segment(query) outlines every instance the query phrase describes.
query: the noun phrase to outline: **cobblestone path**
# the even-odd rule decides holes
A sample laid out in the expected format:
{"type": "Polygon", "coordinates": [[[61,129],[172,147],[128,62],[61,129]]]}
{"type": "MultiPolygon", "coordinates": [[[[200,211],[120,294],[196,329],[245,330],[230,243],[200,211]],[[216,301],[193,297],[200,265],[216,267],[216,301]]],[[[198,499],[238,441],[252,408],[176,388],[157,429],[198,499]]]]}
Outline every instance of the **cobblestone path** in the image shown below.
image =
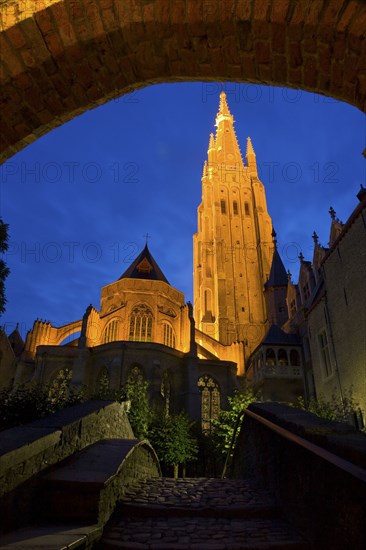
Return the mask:
{"type": "Polygon", "coordinates": [[[290,549],[303,550],[311,548],[282,517],[271,496],[266,492],[243,480],[223,480],[208,478],[182,479],[176,480],[164,478],[146,480],[127,493],[115,512],[105,530],[99,548],[107,550],[117,549],[126,550],[229,550],[290,549]]]}

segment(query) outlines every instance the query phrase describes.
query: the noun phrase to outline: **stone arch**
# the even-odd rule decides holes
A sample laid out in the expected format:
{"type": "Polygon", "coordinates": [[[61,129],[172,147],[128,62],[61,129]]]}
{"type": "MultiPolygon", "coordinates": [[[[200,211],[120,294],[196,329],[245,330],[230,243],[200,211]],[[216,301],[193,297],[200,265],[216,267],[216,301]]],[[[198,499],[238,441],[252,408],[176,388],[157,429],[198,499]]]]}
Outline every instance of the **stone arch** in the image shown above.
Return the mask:
{"type": "Polygon", "coordinates": [[[206,94],[217,91],[215,80],[257,83],[296,88],[332,96],[366,110],[366,70],[362,60],[366,57],[366,6],[363,0],[346,0],[334,2],[300,0],[295,2],[273,0],[245,2],[234,0],[188,0],[181,2],[154,0],[149,2],[93,0],[83,3],[70,0],[8,0],[1,4],[0,41],[3,61],[0,88],[2,100],[1,120],[3,149],[0,158],[4,160],[42,135],[87,110],[102,104],[111,99],[150,84],[179,81],[207,81],[206,94]]]}

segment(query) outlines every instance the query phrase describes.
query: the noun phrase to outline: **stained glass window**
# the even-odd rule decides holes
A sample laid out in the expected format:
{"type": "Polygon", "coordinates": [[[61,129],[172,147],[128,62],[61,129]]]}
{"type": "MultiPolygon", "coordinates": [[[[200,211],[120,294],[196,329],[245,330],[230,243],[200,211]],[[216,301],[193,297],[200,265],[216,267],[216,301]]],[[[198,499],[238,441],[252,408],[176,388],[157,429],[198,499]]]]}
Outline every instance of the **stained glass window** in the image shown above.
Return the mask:
{"type": "Polygon", "coordinates": [[[66,368],[58,371],[51,382],[49,386],[49,391],[48,395],[50,403],[53,404],[59,403],[67,399],[69,387],[72,377],[72,370],[66,368]]]}
{"type": "Polygon", "coordinates": [[[212,421],[218,419],[220,411],[220,393],[218,383],[211,377],[206,375],[199,378],[198,382],[198,386],[201,392],[201,421],[202,431],[210,432],[212,428],[212,421]]]}

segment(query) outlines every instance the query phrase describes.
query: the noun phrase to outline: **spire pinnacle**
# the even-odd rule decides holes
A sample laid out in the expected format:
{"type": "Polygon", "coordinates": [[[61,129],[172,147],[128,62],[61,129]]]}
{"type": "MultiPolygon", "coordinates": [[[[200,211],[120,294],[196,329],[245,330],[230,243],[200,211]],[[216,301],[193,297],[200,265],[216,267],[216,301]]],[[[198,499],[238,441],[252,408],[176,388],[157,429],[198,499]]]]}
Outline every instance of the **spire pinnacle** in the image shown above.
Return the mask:
{"type": "Polygon", "coordinates": [[[208,150],[216,148],[215,147],[215,140],[214,135],[212,132],[210,135],[209,146],[208,150]]]}
{"type": "Polygon", "coordinates": [[[272,229],[272,234],[273,242],[276,249],[277,247],[277,241],[276,237],[277,235],[273,227],[272,229]]]}
{"type": "Polygon", "coordinates": [[[227,102],[226,95],[224,91],[223,90],[220,94],[220,103],[218,115],[227,115],[231,116],[231,114],[229,110],[227,102]]]}
{"type": "Polygon", "coordinates": [[[314,231],[312,235],[313,240],[315,245],[318,245],[319,241],[319,238],[316,232],[314,231]]]}
{"type": "Polygon", "coordinates": [[[301,263],[304,261],[304,257],[302,251],[300,251],[300,253],[298,257],[301,263]]]}
{"type": "Polygon", "coordinates": [[[288,282],[291,283],[292,283],[292,275],[289,269],[287,272],[287,274],[288,282]]]}
{"type": "Polygon", "coordinates": [[[329,210],[329,214],[330,214],[332,220],[335,220],[336,218],[336,213],[333,207],[331,206],[329,210]]]}
{"type": "Polygon", "coordinates": [[[247,139],[247,143],[246,156],[248,157],[249,154],[255,155],[255,154],[251,140],[251,139],[249,136],[247,139]]]}
{"type": "Polygon", "coordinates": [[[220,95],[220,99],[219,110],[216,117],[216,126],[219,126],[220,122],[224,121],[225,120],[229,120],[232,124],[234,121],[234,119],[230,112],[227,102],[226,96],[225,92],[221,92],[220,95]]]}

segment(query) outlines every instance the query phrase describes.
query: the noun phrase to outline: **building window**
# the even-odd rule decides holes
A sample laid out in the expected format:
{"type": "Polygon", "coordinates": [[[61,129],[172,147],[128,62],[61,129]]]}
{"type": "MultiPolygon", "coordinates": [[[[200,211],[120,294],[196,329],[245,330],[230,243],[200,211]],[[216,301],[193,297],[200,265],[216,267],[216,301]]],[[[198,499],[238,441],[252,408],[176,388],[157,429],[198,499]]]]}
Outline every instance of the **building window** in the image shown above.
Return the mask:
{"type": "Polygon", "coordinates": [[[176,345],[174,331],[172,327],[169,323],[165,322],[163,322],[163,339],[164,345],[175,348],[175,343],[176,345]]]}
{"type": "Polygon", "coordinates": [[[238,205],[237,201],[233,201],[233,213],[234,215],[238,215],[238,205]]]}
{"type": "Polygon", "coordinates": [[[127,379],[127,385],[136,384],[140,384],[144,382],[145,381],[143,371],[141,367],[137,365],[133,365],[135,366],[132,366],[129,372],[127,379]]]}
{"type": "Polygon", "coordinates": [[[246,216],[250,216],[250,212],[249,203],[247,202],[244,203],[244,208],[245,214],[246,216]]]}
{"type": "Polygon", "coordinates": [[[272,348],[268,348],[266,351],[266,365],[269,366],[274,366],[276,362],[276,359],[274,350],[272,348]]]}
{"type": "Polygon", "coordinates": [[[290,353],[290,362],[291,366],[300,366],[300,359],[299,354],[297,350],[291,350],[290,353]]]}
{"type": "Polygon", "coordinates": [[[210,432],[212,428],[212,421],[218,419],[220,411],[220,393],[218,383],[211,377],[206,375],[199,378],[198,382],[198,386],[201,392],[201,424],[203,432],[210,432]]]}
{"type": "Polygon", "coordinates": [[[54,377],[49,385],[48,397],[50,404],[54,405],[55,404],[64,403],[67,397],[70,383],[72,378],[72,370],[67,368],[58,371],[54,377]]]}
{"type": "Polygon", "coordinates": [[[152,313],[148,306],[141,304],[132,310],[130,319],[129,338],[130,341],[135,341],[152,342],[152,313]]]}
{"type": "Polygon", "coordinates": [[[109,322],[104,331],[103,342],[104,343],[106,343],[116,341],[117,337],[117,332],[118,322],[117,320],[113,320],[109,322]]]}
{"type": "Polygon", "coordinates": [[[226,205],[225,200],[221,200],[220,202],[221,210],[221,214],[226,214],[226,205]]]}
{"type": "Polygon", "coordinates": [[[110,384],[110,379],[108,369],[105,367],[103,367],[100,372],[97,379],[96,388],[96,394],[98,398],[105,398],[109,396],[110,384]]]}
{"type": "Polygon", "coordinates": [[[329,345],[326,331],[324,330],[319,333],[318,338],[322,364],[324,376],[325,378],[329,377],[332,373],[332,367],[330,355],[329,345]]]}
{"type": "Polygon", "coordinates": [[[205,314],[210,313],[212,313],[212,295],[210,290],[209,289],[204,291],[204,310],[205,314]]]}
{"type": "Polygon", "coordinates": [[[164,413],[165,417],[168,417],[170,412],[170,403],[171,389],[171,385],[168,371],[164,371],[161,382],[161,389],[160,393],[163,398],[164,402],[164,413]]]}
{"type": "Polygon", "coordinates": [[[281,348],[278,352],[278,364],[284,366],[284,365],[288,365],[288,358],[286,350],[282,349],[281,348]]]}

